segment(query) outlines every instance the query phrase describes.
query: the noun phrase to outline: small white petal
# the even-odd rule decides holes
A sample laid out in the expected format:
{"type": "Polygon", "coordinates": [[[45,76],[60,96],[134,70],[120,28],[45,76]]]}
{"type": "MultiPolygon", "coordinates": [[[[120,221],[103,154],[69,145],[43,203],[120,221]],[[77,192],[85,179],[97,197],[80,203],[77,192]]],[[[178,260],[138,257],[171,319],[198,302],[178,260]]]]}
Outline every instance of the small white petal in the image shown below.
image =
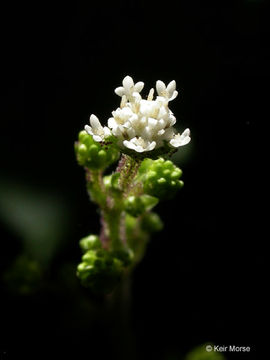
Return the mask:
{"type": "Polygon", "coordinates": [[[93,114],[90,117],[90,124],[92,127],[94,133],[96,131],[101,129],[99,128],[103,128],[102,127],[98,118],[93,114]]]}
{"type": "Polygon", "coordinates": [[[178,93],[176,90],[175,90],[172,95],[169,99],[169,101],[171,101],[175,99],[177,97],[178,93]]]}
{"type": "Polygon", "coordinates": [[[125,94],[125,91],[123,87],[118,87],[114,90],[116,94],[121,97],[125,94]]]}
{"type": "Polygon", "coordinates": [[[89,135],[93,135],[93,133],[92,129],[89,125],[85,125],[84,130],[85,128],[85,130],[89,135]]]}
{"type": "Polygon", "coordinates": [[[137,145],[135,149],[136,151],[140,153],[145,151],[145,150],[142,146],[138,145],[137,145]]]}
{"type": "Polygon", "coordinates": [[[167,89],[166,89],[169,95],[169,97],[171,97],[176,88],[176,83],[174,79],[173,81],[172,81],[168,84],[167,89]]]}
{"type": "Polygon", "coordinates": [[[132,78],[130,76],[126,76],[123,80],[123,86],[125,89],[129,89],[134,86],[134,82],[132,78]]]}
{"type": "Polygon", "coordinates": [[[117,123],[113,117],[112,117],[108,119],[108,125],[110,128],[114,128],[117,127],[118,124],[117,123]]]}
{"type": "Polygon", "coordinates": [[[107,137],[111,135],[111,132],[109,128],[105,126],[103,129],[104,129],[104,137],[107,137]]]}
{"type": "Polygon", "coordinates": [[[139,93],[140,93],[144,86],[144,83],[142,82],[137,82],[134,86],[134,90],[139,93]]]}
{"type": "Polygon", "coordinates": [[[175,125],[176,121],[176,119],[171,113],[170,118],[170,126],[171,126],[175,125]]]}
{"type": "Polygon", "coordinates": [[[156,82],[156,88],[158,95],[162,96],[162,92],[163,94],[165,90],[166,92],[166,87],[164,83],[165,82],[163,82],[159,80],[156,82]]]}
{"type": "Polygon", "coordinates": [[[93,139],[97,142],[101,142],[103,140],[100,136],[96,135],[93,135],[93,139]]]}
{"type": "Polygon", "coordinates": [[[136,146],[137,147],[132,141],[124,140],[123,143],[123,145],[130,149],[135,150],[136,150],[136,146]]]}
{"type": "Polygon", "coordinates": [[[147,148],[147,151],[150,151],[154,149],[156,145],[156,142],[154,141],[150,143],[147,148]]]}
{"type": "Polygon", "coordinates": [[[190,130],[188,127],[187,130],[186,128],[182,134],[183,137],[183,135],[186,136],[190,136],[190,130]]]}

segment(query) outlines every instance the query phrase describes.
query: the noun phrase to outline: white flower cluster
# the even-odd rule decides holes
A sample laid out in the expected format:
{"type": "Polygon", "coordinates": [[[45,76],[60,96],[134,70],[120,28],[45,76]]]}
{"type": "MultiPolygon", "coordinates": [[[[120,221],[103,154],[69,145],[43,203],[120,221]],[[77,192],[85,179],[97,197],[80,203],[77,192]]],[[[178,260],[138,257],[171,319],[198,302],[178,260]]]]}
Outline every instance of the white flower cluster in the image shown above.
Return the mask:
{"type": "Polygon", "coordinates": [[[114,135],[118,140],[119,146],[123,148],[125,147],[140,153],[162,147],[165,141],[175,148],[188,144],[190,141],[190,130],[186,129],[182,134],[178,133],[176,134],[173,126],[176,122],[176,119],[168,106],[169,101],[175,99],[178,94],[176,90],[176,82],[172,81],[166,86],[160,79],[156,83],[157,95],[154,101],[154,88],[151,89],[146,100],[141,97],[140,93],[144,86],[143,82],[134,83],[133,79],[128,75],[122,81],[123,86],[115,89],[115,93],[121,97],[121,103],[119,108],[112,112],[112,117],[108,119],[108,127],[102,127],[97,117],[92,114],[90,118],[90,125],[85,125],[85,130],[92,136],[94,140],[99,142],[103,141],[109,136],[114,135]]]}

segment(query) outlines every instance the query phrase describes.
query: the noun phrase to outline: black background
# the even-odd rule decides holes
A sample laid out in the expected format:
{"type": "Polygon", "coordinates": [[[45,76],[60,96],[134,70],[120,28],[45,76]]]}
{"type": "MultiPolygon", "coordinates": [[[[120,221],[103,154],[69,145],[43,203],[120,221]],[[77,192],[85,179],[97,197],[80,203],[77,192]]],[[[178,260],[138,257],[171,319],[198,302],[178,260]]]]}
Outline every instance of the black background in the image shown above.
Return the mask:
{"type": "MultiPolygon", "coordinates": [[[[11,4],[2,11],[1,124],[1,184],[15,184],[57,198],[67,213],[65,238],[52,258],[44,282],[35,295],[23,296],[8,290],[7,284],[2,284],[1,309],[1,356],[7,359],[34,352],[36,357],[72,354],[74,358],[120,358],[112,348],[113,330],[92,319],[81,304],[81,299],[92,302],[88,295],[77,283],[74,267],[81,257],[77,240],[90,232],[98,232],[99,224],[95,206],[89,203],[84,186],[84,174],[75,161],[73,145],[78,133],[88,121],[90,114],[94,113],[105,123],[120,99],[112,92],[128,74],[136,81],[144,81],[147,91],[160,79],[167,83],[175,78],[180,95],[171,105],[181,131],[187,127],[191,129],[192,141],[179,157],[178,165],[182,168],[185,186],[175,199],[161,204],[157,209],[165,223],[164,230],[153,237],[144,259],[135,271],[132,286],[131,325],[134,335],[139,359],[180,359],[195,346],[208,342],[251,346],[251,354],[225,354],[227,359],[256,358],[265,349],[262,334],[266,308],[266,236],[262,232],[261,202],[267,194],[262,191],[263,173],[261,162],[263,156],[262,125],[266,120],[268,94],[265,89],[269,80],[268,17],[266,1],[202,2],[192,1],[164,2],[120,1],[104,2],[39,3],[28,7],[11,4]]],[[[7,271],[15,257],[23,251],[21,236],[0,219],[2,227],[1,246],[1,270],[7,271]]],[[[95,300],[96,306],[102,310],[102,304],[95,300]]]]}

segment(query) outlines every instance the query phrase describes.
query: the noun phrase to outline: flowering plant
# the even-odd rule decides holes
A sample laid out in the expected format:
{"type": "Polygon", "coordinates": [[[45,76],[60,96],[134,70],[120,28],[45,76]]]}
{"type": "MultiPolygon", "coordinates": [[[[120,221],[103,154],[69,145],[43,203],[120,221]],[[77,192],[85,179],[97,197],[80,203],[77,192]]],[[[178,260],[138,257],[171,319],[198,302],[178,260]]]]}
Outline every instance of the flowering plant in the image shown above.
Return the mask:
{"type": "Polygon", "coordinates": [[[182,171],[166,158],[170,156],[181,146],[188,144],[190,140],[190,129],[185,129],[182,134],[176,132],[174,127],[176,119],[169,107],[169,102],[177,97],[176,85],[175,81],[171,81],[167,86],[161,81],[157,81],[156,86],[157,95],[154,100],[154,88],[150,90],[146,99],[142,98],[140,94],[144,86],[143,82],[135,83],[129,75],[123,79],[122,86],[115,89],[115,93],[121,97],[120,107],[116,109],[108,120],[107,125],[103,127],[95,115],[90,115],[90,125],[86,125],[84,130],[80,132],[75,148],[78,163],[85,168],[87,187],[90,197],[100,208],[101,220],[101,230],[99,235],[90,235],[79,241],[83,252],[82,261],[78,266],[77,273],[83,285],[90,287],[93,292],[100,293],[110,293],[125,274],[129,273],[142,257],[151,233],[160,230],[163,225],[158,215],[152,211],[159,201],[173,196],[183,185],[181,178],[182,171]],[[104,175],[104,170],[119,159],[117,168],[112,174],[104,175]]]}

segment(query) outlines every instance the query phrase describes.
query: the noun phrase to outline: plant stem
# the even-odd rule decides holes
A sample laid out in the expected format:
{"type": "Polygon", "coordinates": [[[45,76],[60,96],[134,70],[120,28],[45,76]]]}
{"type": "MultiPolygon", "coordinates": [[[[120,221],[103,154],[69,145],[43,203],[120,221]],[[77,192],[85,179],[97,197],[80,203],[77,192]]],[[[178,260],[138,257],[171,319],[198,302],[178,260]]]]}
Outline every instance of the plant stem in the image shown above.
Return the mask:
{"type": "Polygon", "coordinates": [[[121,160],[120,158],[119,164],[116,171],[120,172],[119,185],[123,192],[123,195],[126,196],[132,186],[132,182],[136,175],[138,170],[141,163],[141,160],[135,159],[125,154],[123,154],[121,160]]]}
{"type": "MultiPolygon", "coordinates": [[[[120,173],[119,184],[121,192],[113,202],[110,206],[105,206],[102,210],[102,227],[101,234],[105,244],[108,238],[110,248],[114,250],[122,249],[126,247],[126,215],[124,211],[124,201],[129,191],[132,186],[133,180],[136,175],[141,162],[123,154],[121,158],[117,167],[116,171],[120,173]]],[[[110,194],[107,194],[107,200],[110,196],[110,194]]]]}

